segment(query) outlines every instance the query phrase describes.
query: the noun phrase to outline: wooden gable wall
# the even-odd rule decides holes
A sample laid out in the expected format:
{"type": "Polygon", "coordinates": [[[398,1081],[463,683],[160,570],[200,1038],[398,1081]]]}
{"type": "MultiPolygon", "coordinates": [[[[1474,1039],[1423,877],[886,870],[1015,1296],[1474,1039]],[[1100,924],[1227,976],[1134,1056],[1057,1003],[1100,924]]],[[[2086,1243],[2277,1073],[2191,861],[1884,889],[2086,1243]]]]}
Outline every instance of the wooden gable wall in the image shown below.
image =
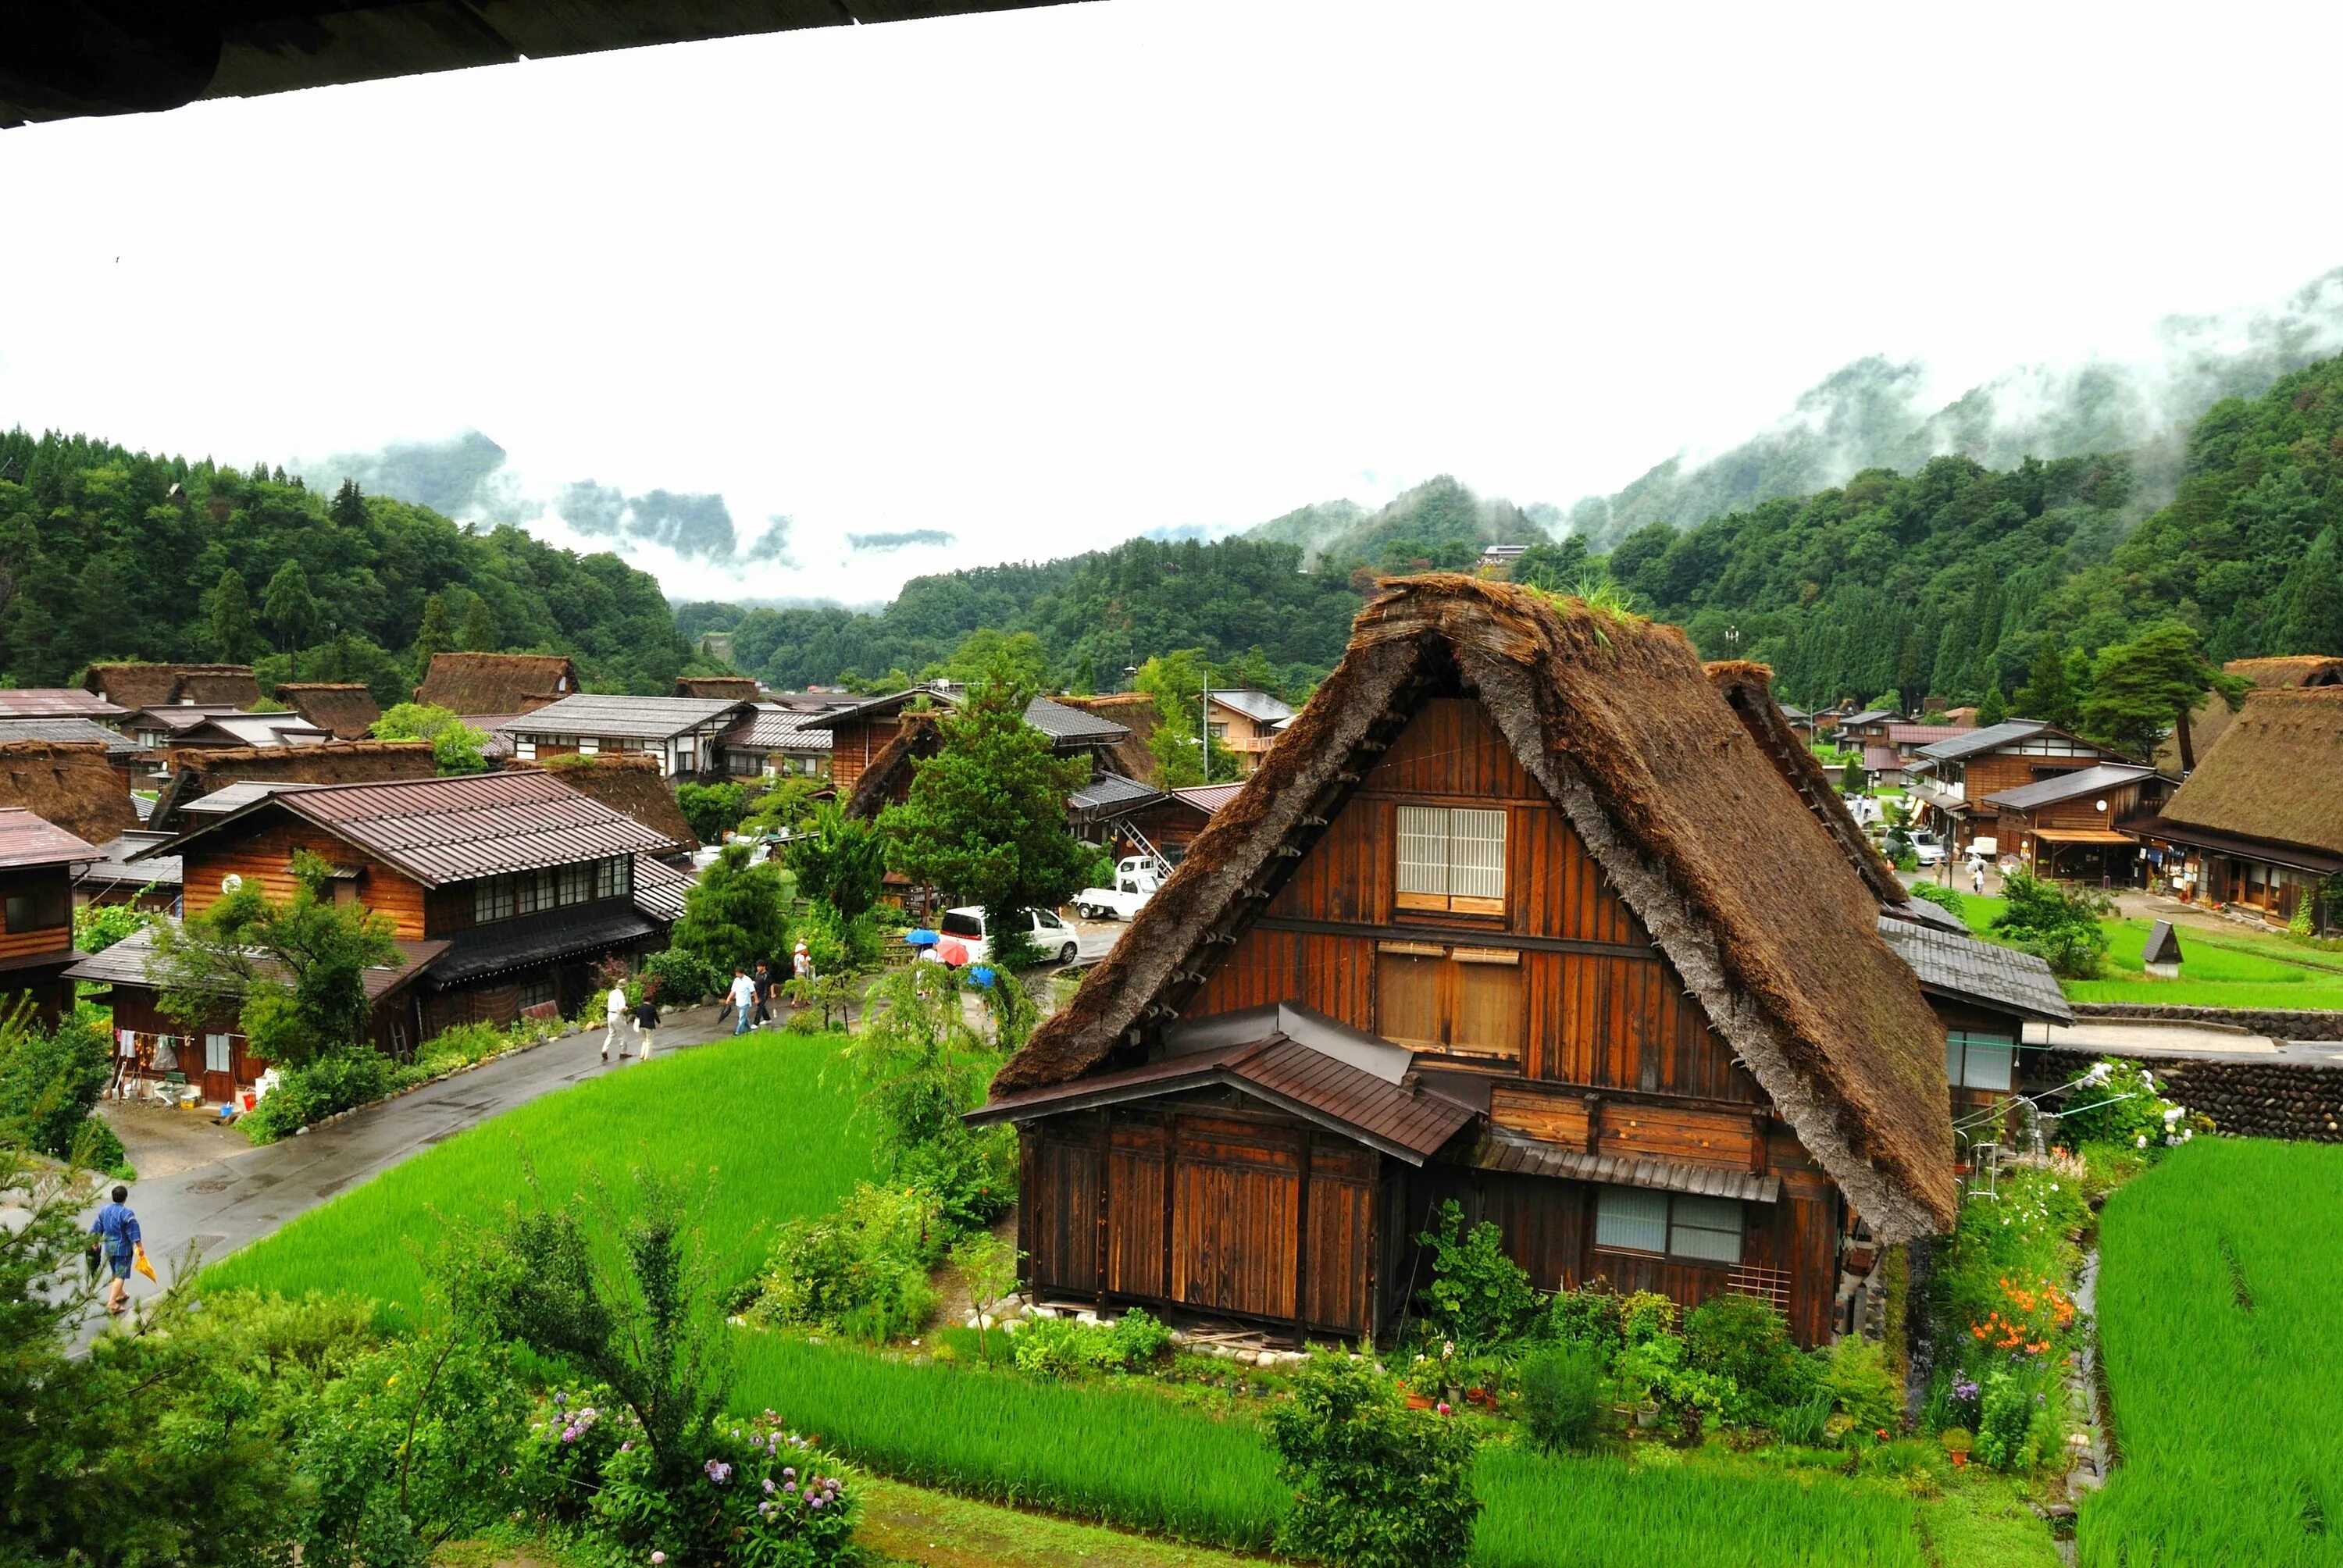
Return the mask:
{"type": "Polygon", "coordinates": [[[1527,1028],[1520,1071],[1530,1080],[1753,1104],[1764,1094],[1710,1029],[1700,1008],[1593,860],[1574,830],[1526,772],[1473,698],[1431,699],[1353,794],[1186,1011],[1199,1017],[1277,1001],[1294,1001],[1378,1034],[1376,977],[1381,947],[1393,941],[1517,952],[1527,1028]],[[1396,810],[1403,802],[1506,810],[1506,915],[1497,919],[1398,910],[1394,901],[1396,810]]]}
{"type": "Polygon", "coordinates": [[[184,912],[190,917],[203,913],[222,897],[222,879],[233,872],[274,901],[289,901],[297,887],[290,868],[296,849],[305,849],[333,864],[361,869],[357,886],[357,901],[391,920],[396,938],[421,940],[433,934],[427,926],[423,888],[406,875],[325,830],[274,808],[188,846],[183,857],[184,912]]]}

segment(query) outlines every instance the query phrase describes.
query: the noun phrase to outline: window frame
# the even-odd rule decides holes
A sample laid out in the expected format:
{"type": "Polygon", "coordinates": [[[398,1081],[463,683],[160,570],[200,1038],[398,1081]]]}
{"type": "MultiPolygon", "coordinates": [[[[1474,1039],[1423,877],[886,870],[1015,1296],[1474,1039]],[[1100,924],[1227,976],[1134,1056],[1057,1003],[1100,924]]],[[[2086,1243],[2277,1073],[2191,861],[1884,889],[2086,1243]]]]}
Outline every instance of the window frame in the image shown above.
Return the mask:
{"type": "Polygon", "coordinates": [[[1415,801],[1397,804],[1393,837],[1393,907],[1401,914],[1427,912],[1502,917],[1508,912],[1510,811],[1505,806],[1483,807],[1415,801]],[[1494,834],[1458,834],[1460,826],[1493,826],[1494,834]],[[1482,846],[1481,854],[1460,858],[1459,846],[1482,846]],[[1459,881],[1468,879],[1478,885],[1475,890],[1459,891],[1459,881]],[[1438,881],[1440,888],[1406,886],[1409,881],[1438,881]],[[1434,843],[1439,847],[1436,863],[1428,851],[1434,843]],[[1487,846],[1493,846],[1493,864],[1488,864],[1487,846]],[[1493,877],[1494,893],[1486,890],[1493,877]],[[1431,819],[1439,819],[1436,831],[1431,819]],[[1436,865],[1436,874],[1425,876],[1436,865]]]}
{"type": "MultiPolygon", "coordinates": [[[[1738,1268],[1745,1266],[1750,1226],[1747,1204],[1742,1201],[1612,1183],[1596,1183],[1594,1247],[1599,1251],[1661,1258],[1697,1267],[1738,1268]],[[1646,1208],[1656,1202],[1660,1210],[1656,1221],[1664,1244],[1658,1249],[1604,1238],[1605,1201],[1625,1203],[1631,1200],[1646,1208]],[[1712,1221],[1729,1211],[1736,1221],[1733,1255],[1728,1258],[1679,1247],[1679,1231],[1693,1236],[1720,1236],[1727,1233],[1720,1224],[1694,1222],[1693,1217],[1704,1214],[1712,1221]]],[[[1656,1222],[1649,1212],[1633,1221],[1647,1227],[1656,1222]]]]}
{"type": "Polygon", "coordinates": [[[1973,1090],[2006,1095],[2016,1092],[2020,1040],[2012,1037],[1964,1030],[1947,1030],[1946,1057],[1948,1087],[1954,1090],[1973,1090]],[[1970,1082],[1968,1052],[1973,1049],[2001,1051],[2004,1055],[2005,1070],[1998,1083],[1970,1082]]]}

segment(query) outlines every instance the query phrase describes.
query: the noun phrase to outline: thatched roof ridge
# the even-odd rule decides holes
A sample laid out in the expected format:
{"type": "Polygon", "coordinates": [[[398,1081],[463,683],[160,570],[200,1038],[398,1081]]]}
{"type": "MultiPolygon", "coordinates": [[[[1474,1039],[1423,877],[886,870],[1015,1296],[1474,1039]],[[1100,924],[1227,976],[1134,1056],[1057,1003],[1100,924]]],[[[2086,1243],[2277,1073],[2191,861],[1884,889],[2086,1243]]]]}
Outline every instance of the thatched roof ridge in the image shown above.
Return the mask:
{"type": "Polygon", "coordinates": [[[443,708],[460,715],[516,715],[528,712],[581,689],[574,661],[564,656],[471,652],[435,653],[421,685],[415,691],[415,701],[443,708]]]}
{"type": "Polygon", "coordinates": [[[1235,799],[1217,813],[1178,870],[1072,1000],[1000,1072],[996,1093],[1073,1080],[1133,1050],[1175,998],[1186,997],[1260,904],[1260,891],[1342,799],[1364,741],[1391,734],[1444,668],[1473,690],[1525,768],[1555,801],[1690,990],[1805,1145],[1885,1240],[1949,1226],[1957,1206],[1939,1027],[1909,970],[1875,932],[1878,897],[1759,748],[1679,630],[1553,602],[1527,589],[1451,573],[1393,580],[1358,617],[1345,658],[1235,799]]]}
{"type": "Polygon", "coordinates": [[[1810,748],[1799,739],[1771,693],[1772,669],[1764,664],[1743,660],[1712,661],[1704,667],[1710,678],[1768,759],[1884,905],[1902,906],[1910,897],[1893,869],[1857,824],[1836,787],[1810,748]]]}
{"type": "Polygon", "coordinates": [[[380,716],[380,709],[370,689],[362,683],[284,682],[275,687],[275,696],[312,723],[330,730],[339,740],[363,739],[380,716]]]}
{"type": "Polygon", "coordinates": [[[121,662],[89,665],[83,680],[84,689],[103,694],[108,701],[130,709],[186,702],[247,709],[258,699],[259,689],[252,667],[246,665],[121,662]]]}
{"type": "Polygon", "coordinates": [[[762,693],[759,684],[753,678],[741,676],[678,676],[671,695],[679,698],[716,699],[737,701],[761,701],[762,693]]]}
{"type": "Polygon", "coordinates": [[[1063,696],[1054,700],[1124,727],[1129,733],[1108,747],[1107,755],[1113,769],[1126,776],[1151,785],[1159,784],[1157,764],[1149,744],[1160,719],[1154,698],[1144,691],[1095,696],[1063,696]]]}
{"type": "Polygon", "coordinates": [[[110,765],[105,743],[19,740],[0,743],[0,807],[20,807],[63,830],[96,846],[138,828],[137,812],[121,772],[110,765]]]}
{"type": "Polygon", "coordinates": [[[699,846],[653,755],[646,753],[602,753],[592,756],[575,754],[540,759],[533,767],[550,773],[579,792],[657,830],[689,850],[699,846]]]}
{"type": "Polygon", "coordinates": [[[430,742],[419,740],[337,739],[301,747],[172,748],[164,754],[172,769],[197,775],[206,790],[238,781],[347,783],[403,780],[435,777],[437,770],[430,742]]]}
{"type": "Polygon", "coordinates": [[[2161,814],[2166,822],[2244,838],[2343,854],[2343,685],[2254,691],[2161,814]]]}
{"type": "MultiPolygon", "coordinates": [[[[2246,678],[2263,689],[2343,686],[2343,658],[2318,655],[2289,655],[2236,659],[2224,663],[2225,673],[2246,678]]],[[[2201,763],[2237,716],[2221,696],[2210,694],[2191,712],[2189,735],[2193,755],[2201,763]]],[[[2168,735],[2157,747],[2154,759],[2157,766],[2176,778],[2180,776],[2177,738],[2168,735]]]]}

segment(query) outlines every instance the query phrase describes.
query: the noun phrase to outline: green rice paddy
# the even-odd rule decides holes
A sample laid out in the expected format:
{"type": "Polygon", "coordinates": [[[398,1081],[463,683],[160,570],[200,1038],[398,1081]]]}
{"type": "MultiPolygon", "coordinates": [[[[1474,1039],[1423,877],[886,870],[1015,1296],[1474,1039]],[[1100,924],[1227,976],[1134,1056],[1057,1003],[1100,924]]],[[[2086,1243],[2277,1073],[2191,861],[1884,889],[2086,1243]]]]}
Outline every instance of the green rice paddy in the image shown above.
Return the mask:
{"type": "Polygon", "coordinates": [[[869,1138],[850,1119],[853,1101],[843,1085],[821,1081],[836,1041],[768,1032],[660,1058],[541,1098],[468,1131],[317,1208],[206,1271],[214,1287],[256,1286],[291,1294],[344,1292],[412,1309],[425,1299],[424,1262],[447,1228],[491,1220],[508,1202],[527,1200],[531,1171],[548,1201],[561,1201],[598,1181],[611,1212],[623,1214],[636,1200],[629,1171],[643,1168],[692,1178],[705,1191],[699,1220],[720,1285],[736,1283],[764,1261],[775,1226],[792,1216],[825,1211],[874,1171],[869,1138]]]}
{"type": "Polygon", "coordinates": [[[2084,1502],[2077,1531],[2083,1568],[2326,1568],[2343,1563],[2343,1339],[2336,1321],[2343,1295],[2343,1147],[2197,1139],[2112,1196],[2103,1215],[2098,1320],[2123,1460],[2105,1491],[2084,1502]]]}
{"type": "MultiPolygon", "coordinates": [[[[2152,926],[2147,920],[2127,920],[2107,923],[2109,935],[2106,979],[2061,981],[2062,991],[2073,1001],[2143,1003],[2281,1010],[2343,1008],[2343,953],[2292,942],[2277,934],[2213,932],[2185,925],[2179,931],[2184,958],[2179,980],[2147,977],[2141,956],[2152,926]]],[[[1990,921],[2005,906],[2004,900],[1963,893],[1962,916],[1976,936],[1993,940],[1990,921]]]]}

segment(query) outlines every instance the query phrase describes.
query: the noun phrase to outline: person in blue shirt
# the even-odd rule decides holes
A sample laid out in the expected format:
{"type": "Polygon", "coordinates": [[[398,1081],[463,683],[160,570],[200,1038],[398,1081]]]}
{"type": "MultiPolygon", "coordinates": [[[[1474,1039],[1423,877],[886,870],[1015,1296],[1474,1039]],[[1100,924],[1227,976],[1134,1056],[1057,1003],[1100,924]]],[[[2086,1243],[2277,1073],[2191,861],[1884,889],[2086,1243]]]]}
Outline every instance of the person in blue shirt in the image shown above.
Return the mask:
{"type": "Polygon", "coordinates": [[[136,1251],[143,1239],[136,1214],[125,1202],[129,1191],[126,1185],[116,1185],[112,1189],[111,1201],[100,1209],[90,1228],[90,1235],[100,1237],[110,1278],[106,1311],[116,1316],[127,1307],[127,1282],[132,1271],[136,1251]]]}

